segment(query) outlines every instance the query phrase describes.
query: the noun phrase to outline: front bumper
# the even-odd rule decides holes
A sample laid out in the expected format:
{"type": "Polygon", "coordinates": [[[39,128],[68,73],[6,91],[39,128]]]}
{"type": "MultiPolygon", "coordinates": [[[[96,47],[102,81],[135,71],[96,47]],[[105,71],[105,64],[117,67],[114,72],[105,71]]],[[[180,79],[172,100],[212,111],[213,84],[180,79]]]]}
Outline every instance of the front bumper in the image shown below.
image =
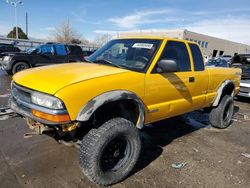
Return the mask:
{"type": "Polygon", "coordinates": [[[47,125],[61,125],[71,123],[69,122],[63,122],[57,123],[59,122],[53,122],[42,119],[37,117],[32,114],[32,106],[28,105],[25,105],[21,103],[22,102],[16,100],[12,95],[9,100],[9,106],[13,111],[22,116],[25,117],[29,118],[37,122],[47,125]]]}
{"type": "Polygon", "coordinates": [[[238,94],[238,96],[247,97],[249,97],[250,99],[250,83],[240,83],[240,90],[238,94]]]}
{"type": "Polygon", "coordinates": [[[3,70],[10,71],[14,62],[15,61],[5,61],[1,60],[0,62],[3,70]]]}
{"type": "Polygon", "coordinates": [[[65,115],[69,117],[66,109],[58,109],[58,110],[46,108],[32,103],[31,100],[31,95],[34,91],[24,87],[20,86],[13,82],[12,81],[11,88],[11,92],[12,94],[9,100],[9,105],[11,109],[22,116],[30,118],[40,123],[48,125],[60,125],[67,124],[71,122],[70,118],[61,121],[58,119],[54,119],[60,117],[61,117],[65,115]],[[53,118],[47,118],[49,117],[47,116],[51,117],[53,118]]]}

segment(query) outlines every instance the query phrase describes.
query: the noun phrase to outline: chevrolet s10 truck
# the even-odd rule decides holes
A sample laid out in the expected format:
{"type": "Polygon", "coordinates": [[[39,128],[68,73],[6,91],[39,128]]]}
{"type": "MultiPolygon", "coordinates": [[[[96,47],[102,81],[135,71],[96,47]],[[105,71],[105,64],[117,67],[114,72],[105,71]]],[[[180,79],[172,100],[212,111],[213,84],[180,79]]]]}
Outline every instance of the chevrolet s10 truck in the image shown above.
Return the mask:
{"type": "Polygon", "coordinates": [[[81,141],[80,148],[80,165],[84,174],[92,181],[100,185],[110,185],[118,182],[127,177],[136,164],[141,150],[141,140],[139,136],[140,129],[149,124],[160,120],[204,108],[210,112],[210,121],[212,126],[221,129],[230,125],[234,107],[233,98],[238,92],[241,73],[241,69],[233,68],[206,68],[204,65],[202,52],[197,44],[189,41],[156,37],[132,37],[112,40],[98,50],[88,58],[88,62],[54,65],[22,71],[14,75],[12,85],[12,95],[9,102],[11,108],[18,114],[26,118],[29,127],[40,134],[44,133],[52,136],[58,140],[71,141],[81,141]]]}

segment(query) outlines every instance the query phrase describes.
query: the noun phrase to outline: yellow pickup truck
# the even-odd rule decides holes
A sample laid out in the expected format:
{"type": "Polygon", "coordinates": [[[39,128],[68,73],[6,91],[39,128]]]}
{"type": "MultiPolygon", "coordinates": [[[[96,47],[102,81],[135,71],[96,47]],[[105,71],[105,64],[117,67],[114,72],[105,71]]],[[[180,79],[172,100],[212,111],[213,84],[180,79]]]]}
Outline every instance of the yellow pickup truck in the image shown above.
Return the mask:
{"type": "Polygon", "coordinates": [[[199,109],[209,109],[211,126],[224,129],[230,125],[234,107],[233,98],[238,92],[241,73],[241,69],[229,68],[206,68],[204,65],[202,52],[197,44],[189,41],[156,37],[132,37],[112,40],[98,50],[88,58],[88,62],[55,65],[24,70],[14,75],[12,85],[12,95],[9,101],[10,107],[18,114],[26,118],[29,127],[40,134],[49,133],[58,140],[75,141],[81,141],[80,148],[80,165],[84,174],[92,181],[101,185],[110,185],[125,179],[134,167],[140,154],[141,148],[141,141],[139,135],[140,129],[149,124],[163,119],[179,115],[199,109]]]}

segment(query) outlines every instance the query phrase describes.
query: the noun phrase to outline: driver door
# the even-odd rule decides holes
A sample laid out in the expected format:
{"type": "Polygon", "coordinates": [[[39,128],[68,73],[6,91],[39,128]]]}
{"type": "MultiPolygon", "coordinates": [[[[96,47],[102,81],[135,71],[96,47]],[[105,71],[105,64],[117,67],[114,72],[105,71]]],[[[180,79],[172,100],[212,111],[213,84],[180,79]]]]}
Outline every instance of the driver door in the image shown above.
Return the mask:
{"type": "Polygon", "coordinates": [[[193,72],[191,66],[190,59],[186,44],[182,42],[174,41],[168,41],[164,49],[158,62],[163,59],[173,60],[177,63],[179,71],[173,72],[164,72],[160,70],[158,64],[156,64],[152,72],[147,74],[145,80],[145,102],[148,108],[148,115],[146,121],[148,123],[156,121],[181,114],[186,112],[191,111],[193,104],[192,96],[192,92],[195,86],[193,80],[193,72]]]}

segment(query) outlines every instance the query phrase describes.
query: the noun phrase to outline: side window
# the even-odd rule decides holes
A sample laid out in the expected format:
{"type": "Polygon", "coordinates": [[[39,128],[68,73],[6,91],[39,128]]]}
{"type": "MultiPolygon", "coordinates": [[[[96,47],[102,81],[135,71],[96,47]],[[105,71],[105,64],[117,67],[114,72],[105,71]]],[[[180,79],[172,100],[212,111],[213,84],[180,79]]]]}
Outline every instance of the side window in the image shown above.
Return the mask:
{"type": "Polygon", "coordinates": [[[43,45],[45,46],[41,46],[41,53],[44,54],[50,55],[54,54],[53,46],[51,45],[43,45]]]}
{"type": "Polygon", "coordinates": [[[67,51],[66,50],[65,45],[59,44],[60,45],[55,45],[56,54],[59,55],[67,55],[67,51]]]}
{"type": "Polygon", "coordinates": [[[181,42],[172,41],[168,41],[163,52],[162,53],[160,59],[174,60],[177,62],[179,69],[180,72],[191,71],[190,60],[187,49],[185,43],[181,42]]]}
{"type": "Polygon", "coordinates": [[[202,41],[201,44],[202,49],[204,47],[204,43],[206,42],[202,41]]]}
{"type": "Polygon", "coordinates": [[[10,46],[6,47],[7,49],[7,51],[12,52],[16,51],[14,49],[14,48],[15,47],[10,46]]]}
{"type": "Polygon", "coordinates": [[[11,52],[12,50],[12,48],[8,46],[5,47],[6,52],[11,52]]]}
{"type": "Polygon", "coordinates": [[[69,51],[70,55],[82,55],[82,51],[81,47],[77,46],[68,46],[69,51]]]}
{"type": "Polygon", "coordinates": [[[192,54],[193,58],[194,67],[195,71],[203,71],[204,69],[204,63],[203,58],[201,52],[199,48],[196,44],[189,44],[192,54]]]}

